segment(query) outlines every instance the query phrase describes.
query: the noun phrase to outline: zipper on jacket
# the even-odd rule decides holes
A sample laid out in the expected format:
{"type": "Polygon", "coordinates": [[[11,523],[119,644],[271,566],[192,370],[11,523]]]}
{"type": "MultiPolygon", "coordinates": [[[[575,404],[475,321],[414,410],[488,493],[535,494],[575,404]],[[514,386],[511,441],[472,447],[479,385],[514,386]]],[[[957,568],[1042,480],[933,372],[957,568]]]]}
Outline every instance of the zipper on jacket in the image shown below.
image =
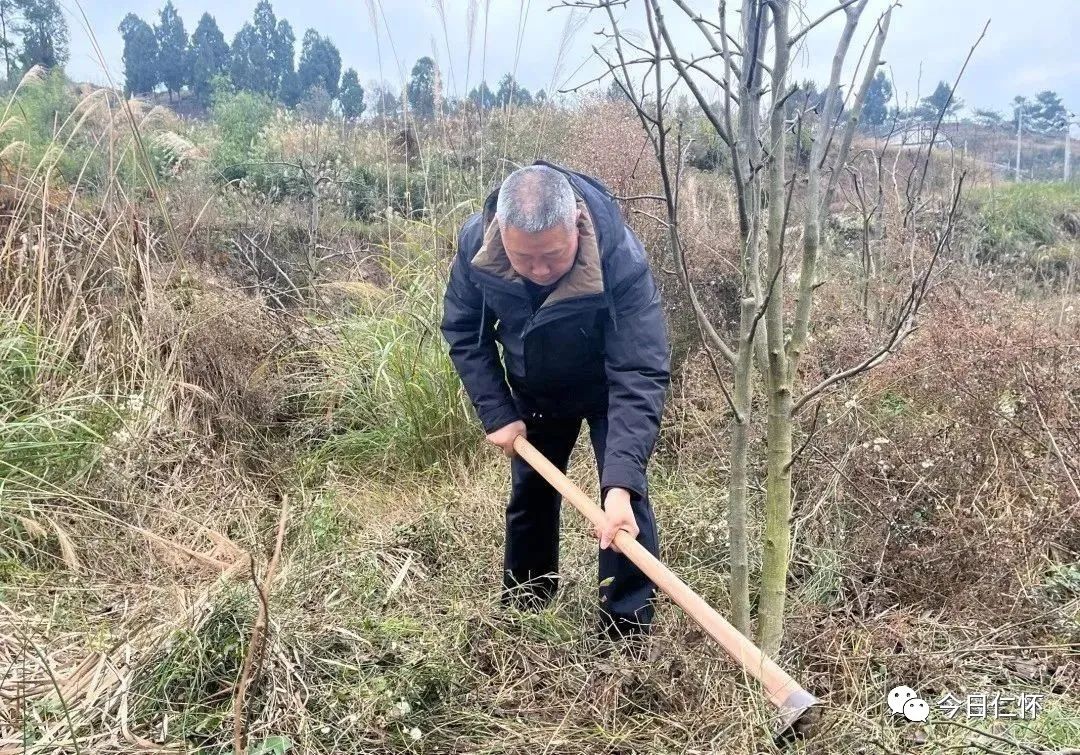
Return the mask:
{"type": "Polygon", "coordinates": [[[586,305],[591,301],[604,299],[603,295],[591,294],[560,302],[546,310],[542,307],[534,310],[523,326],[520,337],[522,344],[522,366],[524,373],[528,376],[528,348],[525,340],[531,331],[545,324],[577,314],[583,313],[595,308],[586,305]],[[558,314],[552,314],[553,310],[558,314]]]}
{"type": "Polygon", "coordinates": [[[580,313],[599,308],[589,305],[604,301],[604,294],[590,294],[559,302],[545,311],[542,307],[534,312],[526,322],[521,335],[523,339],[532,330],[545,324],[580,313]]]}

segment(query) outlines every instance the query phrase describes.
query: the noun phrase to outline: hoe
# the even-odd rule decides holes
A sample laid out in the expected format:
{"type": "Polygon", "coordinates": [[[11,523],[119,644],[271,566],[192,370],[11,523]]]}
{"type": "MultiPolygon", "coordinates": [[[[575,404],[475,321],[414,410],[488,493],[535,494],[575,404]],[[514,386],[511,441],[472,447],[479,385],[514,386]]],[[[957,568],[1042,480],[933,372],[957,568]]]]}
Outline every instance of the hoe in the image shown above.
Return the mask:
{"type": "MultiPolygon", "coordinates": [[[[781,742],[806,735],[811,727],[816,699],[707,603],[674,573],[650,553],[625,531],[618,531],[614,541],[622,552],[670,598],[686,612],[737,663],[750,675],[761,683],[769,703],[777,709],[776,738],[781,742]]],[[[592,524],[600,527],[604,521],[604,511],[588,496],[523,437],[519,436],[514,442],[514,450],[539,473],[592,524]]]]}

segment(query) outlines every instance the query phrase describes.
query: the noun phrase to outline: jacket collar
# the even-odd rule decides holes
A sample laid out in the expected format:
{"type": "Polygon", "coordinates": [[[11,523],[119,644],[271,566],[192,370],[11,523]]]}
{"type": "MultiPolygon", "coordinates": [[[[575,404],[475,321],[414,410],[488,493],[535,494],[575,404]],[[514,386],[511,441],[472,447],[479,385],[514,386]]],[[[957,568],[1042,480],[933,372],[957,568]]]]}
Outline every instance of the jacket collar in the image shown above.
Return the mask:
{"type": "MultiPolygon", "coordinates": [[[[600,295],[605,293],[600,252],[594,223],[588,207],[583,199],[578,199],[577,206],[581,211],[577,226],[579,240],[577,253],[573,266],[559,281],[556,287],[545,300],[541,308],[566,300],[591,295],[600,295]]],[[[483,243],[471,261],[472,267],[508,281],[521,281],[525,280],[511,266],[502,241],[498,222],[491,217],[485,230],[483,243]]]]}
{"type": "MultiPolygon", "coordinates": [[[[593,224],[594,234],[599,246],[601,258],[605,258],[621,245],[624,235],[624,224],[621,213],[610,192],[604,184],[592,177],[544,160],[537,160],[532,164],[546,166],[559,171],[567,177],[578,199],[585,202],[593,224]]],[[[486,228],[489,222],[495,217],[499,188],[495,187],[488,195],[482,207],[482,228],[486,228]]]]}

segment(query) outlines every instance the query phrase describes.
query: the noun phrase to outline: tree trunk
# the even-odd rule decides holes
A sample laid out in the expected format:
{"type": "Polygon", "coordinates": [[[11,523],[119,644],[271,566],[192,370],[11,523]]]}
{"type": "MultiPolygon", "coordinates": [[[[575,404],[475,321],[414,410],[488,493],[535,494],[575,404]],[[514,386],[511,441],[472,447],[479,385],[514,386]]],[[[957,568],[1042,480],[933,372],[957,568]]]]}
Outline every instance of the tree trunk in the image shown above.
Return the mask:
{"type": "Polygon", "coordinates": [[[9,48],[10,44],[7,35],[7,25],[6,10],[3,2],[0,2],[0,32],[2,32],[2,37],[4,48],[6,79],[10,79],[11,73],[11,66],[9,48]]]}
{"type": "MultiPolygon", "coordinates": [[[[869,0],[851,0],[836,7],[792,36],[788,34],[792,0],[740,0],[742,41],[733,57],[726,28],[726,1],[720,0],[718,24],[706,23],[688,0],[672,0],[698,28],[717,57],[723,57],[723,123],[678,54],[662,16],[660,0],[649,0],[646,5],[655,49],[656,117],[646,115],[637,101],[646,133],[664,133],[661,103],[667,98],[659,73],[662,58],[656,30],[664,40],[675,69],[729,149],[739,210],[742,276],[738,349],[728,349],[711,325],[693,291],[679,243],[663,151],[658,154],[669,209],[669,232],[681,282],[686,288],[704,339],[717,347],[735,370],[734,397],[730,397],[735,419],[730,453],[729,532],[732,616],[736,627],[745,633],[749,628],[748,462],[754,369],[764,378],[768,403],[765,519],[758,610],[758,638],[765,652],[775,654],[781,645],[791,540],[791,479],[793,416],[796,404],[793,393],[800,359],[808,339],[813,295],[816,288],[822,231],[833,191],[845,164],[868,88],[875,74],[889,19],[886,11],[845,127],[837,133],[843,65],[858,21],[869,0]],[[836,47],[823,110],[811,154],[804,201],[793,208],[788,205],[786,171],[786,133],[784,107],[787,97],[791,50],[806,33],[834,13],[843,12],[847,20],[836,47]],[[791,210],[799,213],[804,237],[794,317],[785,333],[785,222],[791,210]],[[832,164],[825,169],[830,144],[836,149],[832,164]],[[772,49],[771,68],[764,63],[765,50],[772,49]],[[738,106],[737,127],[732,116],[733,104],[738,106]],[[769,92],[768,111],[761,107],[769,92]]],[[[865,284],[881,277],[884,265],[865,225],[863,261],[865,284]]],[[[607,4],[596,3],[608,11],[628,91],[632,91],[613,13],[607,4]]],[[[881,210],[881,168],[879,155],[877,211],[881,210]]],[[[864,224],[872,219],[864,206],[864,224]]],[[[864,286],[864,302],[873,292],[864,286]]]]}
{"type": "MultiPolygon", "coordinates": [[[[754,320],[765,299],[759,272],[761,249],[762,210],[761,205],[762,173],[759,168],[763,156],[759,137],[762,66],[755,60],[762,54],[765,31],[758,17],[764,11],[755,0],[742,0],[742,36],[746,50],[757,52],[753,65],[748,62],[751,51],[744,57],[738,80],[738,135],[732,157],[737,163],[735,188],[744,211],[741,296],[739,340],[734,368],[734,403],[736,414],[730,454],[731,479],[728,506],[732,614],[734,626],[749,637],[751,629],[750,612],[748,522],[748,462],[755,360],[762,375],[766,375],[765,322],[759,320],[755,329],[754,320]]],[[[727,59],[727,40],[724,36],[725,59],[727,59]]]]}
{"type": "Polygon", "coordinates": [[[772,5],[775,51],[772,73],[773,104],[770,110],[768,175],[767,264],[767,282],[770,287],[765,317],[768,358],[768,401],[767,440],[768,452],[764,534],[760,596],[758,606],[758,642],[767,655],[776,655],[782,638],[789,547],[791,427],[791,384],[784,342],[783,315],[784,287],[782,238],[785,212],[786,131],[781,100],[785,91],[789,56],[788,34],[788,12],[790,0],[777,0],[772,5]]]}
{"type": "MultiPolygon", "coordinates": [[[[762,94],[761,84],[763,67],[758,60],[764,56],[766,30],[759,16],[765,12],[763,5],[754,0],[743,0],[741,16],[743,21],[742,31],[745,49],[756,52],[751,63],[751,52],[746,54],[740,74],[738,91],[740,104],[738,112],[739,137],[736,143],[736,151],[745,181],[735,187],[742,195],[748,221],[744,240],[743,277],[759,308],[764,305],[765,297],[760,274],[760,261],[762,214],[762,148],[760,134],[760,118],[762,94]]],[[[755,357],[759,371],[763,376],[768,375],[765,330],[768,324],[762,320],[758,322],[758,336],[755,341],[755,357]]]]}
{"type": "Polygon", "coordinates": [[[753,384],[753,343],[751,329],[757,306],[754,296],[742,298],[740,320],[740,337],[735,368],[734,393],[733,400],[736,414],[730,453],[731,476],[728,509],[731,583],[730,596],[733,625],[745,635],[750,636],[750,607],[747,517],[748,483],[747,470],[753,384]]]}
{"type": "Polygon", "coordinates": [[[759,644],[767,655],[776,655],[780,648],[782,638],[790,544],[791,486],[790,464],[792,452],[792,394],[790,381],[779,381],[769,390],[769,409],[767,435],[768,451],[765,514],[765,528],[763,542],[761,588],[758,611],[759,619],[759,644]]]}

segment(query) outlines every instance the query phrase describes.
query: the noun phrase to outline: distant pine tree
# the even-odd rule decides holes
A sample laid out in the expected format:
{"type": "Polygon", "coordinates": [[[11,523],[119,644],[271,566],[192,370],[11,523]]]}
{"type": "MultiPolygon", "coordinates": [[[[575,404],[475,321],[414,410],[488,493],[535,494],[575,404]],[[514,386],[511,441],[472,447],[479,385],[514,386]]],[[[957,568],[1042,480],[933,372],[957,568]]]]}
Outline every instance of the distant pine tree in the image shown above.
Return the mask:
{"type": "Polygon", "coordinates": [[[299,65],[297,71],[301,89],[306,92],[316,86],[321,86],[332,99],[337,97],[339,88],[341,69],[341,60],[339,51],[328,38],[321,37],[314,29],[308,29],[304,36],[299,65]]]}
{"type": "Polygon", "coordinates": [[[410,110],[415,118],[428,119],[434,117],[435,105],[435,83],[436,75],[435,64],[432,58],[425,56],[418,59],[411,70],[411,75],[407,87],[407,96],[410,110]]]}
{"type": "Polygon", "coordinates": [[[288,21],[283,19],[277,22],[272,48],[271,65],[274,70],[274,74],[278,98],[285,102],[285,95],[286,83],[291,87],[298,86],[295,71],[295,35],[291,26],[288,21]]]}
{"type": "Polygon", "coordinates": [[[303,94],[298,75],[295,71],[289,70],[282,78],[279,88],[278,97],[283,104],[290,108],[295,108],[301,100],[303,94]]]}
{"type": "Polygon", "coordinates": [[[359,81],[357,72],[352,68],[348,68],[342,76],[339,99],[344,117],[351,120],[360,117],[365,109],[364,90],[359,81]]]}
{"type": "Polygon", "coordinates": [[[22,70],[27,70],[35,65],[41,65],[49,68],[63,67],[68,59],[69,30],[62,10],[57,0],[15,0],[14,8],[20,16],[14,25],[14,30],[22,40],[22,48],[18,57],[22,70]]]}
{"type": "Polygon", "coordinates": [[[500,107],[504,107],[508,105],[512,102],[514,106],[528,106],[532,104],[532,96],[528,89],[521,86],[511,74],[507,73],[502,78],[498,89],[495,96],[495,104],[500,107]]]}
{"type": "Polygon", "coordinates": [[[190,45],[191,76],[190,81],[193,94],[199,102],[205,105],[209,104],[213,88],[212,84],[214,77],[227,72],[228,68],[230,49],[213,16],[204,12],[191,38],[190,45]]]}
{"type": "Polygon", "coordinates": [[[888,120],[889,114],[888,102],[892,99],[893,89],[891,84],[883,71],[878,71],[867,91],[866,98],[863,105],[862,116],[865,123],[872,126],[878,126],[883,124],[888,120]]]}
{"type": "Polygon", "coordinates": [[[495,97],[485,81],[482,81],[478,87],[474,87],[470,92],[467,99],[477,108],[483,110],[488,110],[495,106],[495,97]]]}
{"type": "Polygon", "coordinates": [[[188,52],[188,38],[182,21],[172,2],[168,0],[159,14],[159,22],[154,31],[158,44],[158,68],[159,82],[164,84],[171,100],[173,93],[179,93],[182,88],[190,79],[190,62],[188,52]]]}
{"type": "Polygon", "coordinates": [[[118,27],[123,39],[123,50],[122,59],[124,66],[125,94],[144,94],[153,92],[160,80],[158,69],[158,57],[159,51],[157,39],[151,26],[133,13],[128,13],[118,27]]]}
{"type": "Polygon", "coordinates": [[[926,120],[934,120],[940,117],[954,117],[963,106],[963,100],[955,97],[951,87],[946,81],[940,81],[934,91],[929,95],[923,98],[916,114],[926,120]]]}
{"type": "Polygon", "coordinates": [[[1028,128],[1033,132],[1046,135],[1059,135],[1064,134],[1068,120],[1068,112],[1062,103],[1061,99],[1053,90],[1044,90],[1036,94],[1034,102],[1029,105],[1030,112],[1026,114],[1028,128]]]}
{"type": "Polygon", "coordinates": [[[230,51],[229,77],[235,89],[261,93],[269,93],[268,82],[269,52],[259,37],[251,23],[246,23],[235,35],[230,51]]]}

